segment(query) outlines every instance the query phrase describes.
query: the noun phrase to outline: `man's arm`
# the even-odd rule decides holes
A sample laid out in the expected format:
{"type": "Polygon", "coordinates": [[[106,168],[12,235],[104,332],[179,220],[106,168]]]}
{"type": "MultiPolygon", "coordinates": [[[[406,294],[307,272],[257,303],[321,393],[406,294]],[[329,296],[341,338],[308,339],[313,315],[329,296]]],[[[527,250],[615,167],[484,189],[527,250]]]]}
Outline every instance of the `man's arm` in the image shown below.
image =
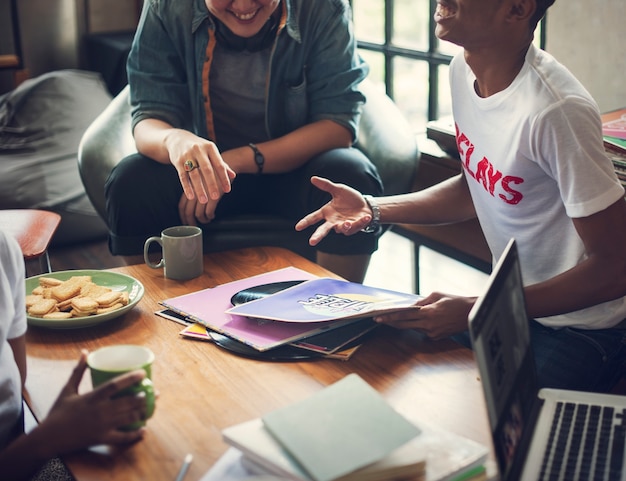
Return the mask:
{"type": "Polygon", "coordinates": [[[476,214],[469,190],[464,176],[460,174],[421,191],[393,196],[377,198],[377,202],[381,212],[381,222],[387,224],[396,224],[400,223],[436,225],[460,222],[474,218],[476,214]]]}
{"type": "MultiPolygon", "coordinates": [[[[380,210],[380,222],[385,224],[402,223],[427,224],[444,224],[458,222],[474,218],[476,214],[467,185],[463,176],[459,175],[425,190],[406,194],[378,198],[374,199],[380,210]]],[[[332,198],[326,205],[302,218],[295,226],[296,230],[300,231],[320,223],[309,240],[310,245],[317,245],[331,230],[346,235],[353,235],[367,226],[372,220],[372,210],[361,194],[348,186],[334,183],[324,178],[314,177],[310,180],[316,187],[329,193],[332,198]]]]}

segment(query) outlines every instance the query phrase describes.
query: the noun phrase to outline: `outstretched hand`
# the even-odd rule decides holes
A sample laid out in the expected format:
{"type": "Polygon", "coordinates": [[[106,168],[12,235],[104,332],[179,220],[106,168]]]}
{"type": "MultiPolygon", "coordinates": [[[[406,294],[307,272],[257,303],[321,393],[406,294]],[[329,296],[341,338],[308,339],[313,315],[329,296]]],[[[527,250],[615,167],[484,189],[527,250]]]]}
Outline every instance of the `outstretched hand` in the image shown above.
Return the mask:
{"type": "Polygon", "coordinates": [[[130,372],[119,376],[82,395],[78,393],[78,388],[86,368],[86,354],[84,350],[68,381],[61,391],[49,414],[38,427],[52,439],[49,439],[56,452],[52,455],[67,453],[99,444],[124,444],[136,441],[143,437],[144,428],[134,431],[121,431],[117,428],[142,420],[146,416],[146,394],[126,395],[115,398],[114,396],[122,390],[139,382],[145,377],[145,372],[141,370],[130,372]]]}
{"type": "Polygon", "coordinates": [[[372,212],[362,195],[356,190],[344,184],[338,184],[324,178],[314,176],[310,179],[312,184],[319,189],[329,193],[332,197],[330,201],[319,209],[307,215],[296,224],[295,229],[301,231],[318,223],[323,222],[315,231],[310,238],[309,242],[312,247],[316,245],[333,230],[338,233],[346,235],[352,235],[360,231],[372,221],[372,212]]]}

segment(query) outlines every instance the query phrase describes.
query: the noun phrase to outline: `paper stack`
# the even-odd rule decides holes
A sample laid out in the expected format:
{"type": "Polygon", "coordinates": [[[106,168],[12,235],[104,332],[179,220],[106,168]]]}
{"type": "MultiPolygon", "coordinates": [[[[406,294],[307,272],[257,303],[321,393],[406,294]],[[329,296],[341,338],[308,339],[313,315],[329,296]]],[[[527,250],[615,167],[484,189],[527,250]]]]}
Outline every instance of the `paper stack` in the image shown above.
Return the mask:
{"type": "Polygon", "coordinates": [[[621,183],[626,187],[626,107],[605,113],[601,116],[602,122],[602,129],[605,149],[613,163],[615,171],[621,183]]]}
{"type": "Polygon", "coordinates": [[[270,413],[263,417],[227,428],[222,433],[226,442],[243,453],[242,462],[251,472],[271,474],[294,481],[380,481],[397,479],[417,481],[436,481],[458,479],[481,479],[476,477],[466,478],[465,473],[481,476],[488,451],[486,447],[460,436],[428,427],[416,426],[397,412],[370,386],[356,374],[352,374],[302,401],[270,413]]]}

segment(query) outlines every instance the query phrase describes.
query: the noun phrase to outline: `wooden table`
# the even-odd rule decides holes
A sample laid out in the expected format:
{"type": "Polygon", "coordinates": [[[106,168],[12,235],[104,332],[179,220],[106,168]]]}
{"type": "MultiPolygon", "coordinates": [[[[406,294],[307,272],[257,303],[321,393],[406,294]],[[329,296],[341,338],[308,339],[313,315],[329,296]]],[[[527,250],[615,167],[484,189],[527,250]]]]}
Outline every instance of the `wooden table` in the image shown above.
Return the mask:
{"type": "MultiPolygon", "coordinates": [[[[65,383],[83,348],[91,350],[110,344],[133,343],[145,345],[156,353],[152,379],[160,393],[155,414],[148,422],[148,431],[143,441],[115,452],[89,451],[63,457],[77,481],[99,480],[174,480],[186,454],[191,453],[194,459],[185,481],[197,481],[229,447],[221,439],[222,428],[261,416],[270,411],[305,398],[350,373],[356,372],[382,394],[399,412],[412,419],[437,425],[489,445],[490,439],[482,392],[472,352],[450,341],[431,342],[423,339],[415,332],[381,327],[347,362],[327,359],[299,362],[264,362],[236,356],[210,343],[180,338],[178,334],[182,326],[154,315],[160,300],[292,265],[319,275],[330,275],[320,267],[284,249],[272,248],[256,248],[205,255],[205,275],[193,280],[182,282],[165,279],[161,271],[139,265],[112,269],[139,279],[145,286],[145,296],[134,309],[118,319],[89,328],[72,330],[57,330],[29,327],[27,338],[28,365],[27,400],[36,417],[40,418],[48,412],[61,386],[65,383]]],[[[89,376],[85,375],[80,391],[91,389],[89,376]]]]}

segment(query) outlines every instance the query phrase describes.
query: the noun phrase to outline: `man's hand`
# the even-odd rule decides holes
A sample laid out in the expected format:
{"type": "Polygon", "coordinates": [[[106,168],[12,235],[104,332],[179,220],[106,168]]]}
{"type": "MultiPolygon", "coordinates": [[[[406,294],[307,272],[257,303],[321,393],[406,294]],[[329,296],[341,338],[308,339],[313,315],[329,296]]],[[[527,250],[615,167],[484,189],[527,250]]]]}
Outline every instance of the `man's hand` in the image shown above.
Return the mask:
{"type": "Polygon", "coordinates": [[[414,307],[384,315],[376,316],[374,320],[380,323],[384,323],[399,329],[414,329],[425,334],[430,338],[436,340],[445,338],[462,332],[468,329],[468,315],[477,298],[455,296],[434,292],[425,298],[418,301],[414,307]]]}
{"type": "Polygon", "coordinates": [[[309,242],[314,247],[332,230],[345,235],[352,235],[360,231],[372,221],[372,211],[360,193],[347,185],[334,183],[326,179],[315,176],[311,178],[311,183],[318,188],[328,193],[333,197],[330,201],[319,209],[307,215],[296,224],[295,229],[301,231],[320,222],[323,222],[312,235],[309,242]]]}

